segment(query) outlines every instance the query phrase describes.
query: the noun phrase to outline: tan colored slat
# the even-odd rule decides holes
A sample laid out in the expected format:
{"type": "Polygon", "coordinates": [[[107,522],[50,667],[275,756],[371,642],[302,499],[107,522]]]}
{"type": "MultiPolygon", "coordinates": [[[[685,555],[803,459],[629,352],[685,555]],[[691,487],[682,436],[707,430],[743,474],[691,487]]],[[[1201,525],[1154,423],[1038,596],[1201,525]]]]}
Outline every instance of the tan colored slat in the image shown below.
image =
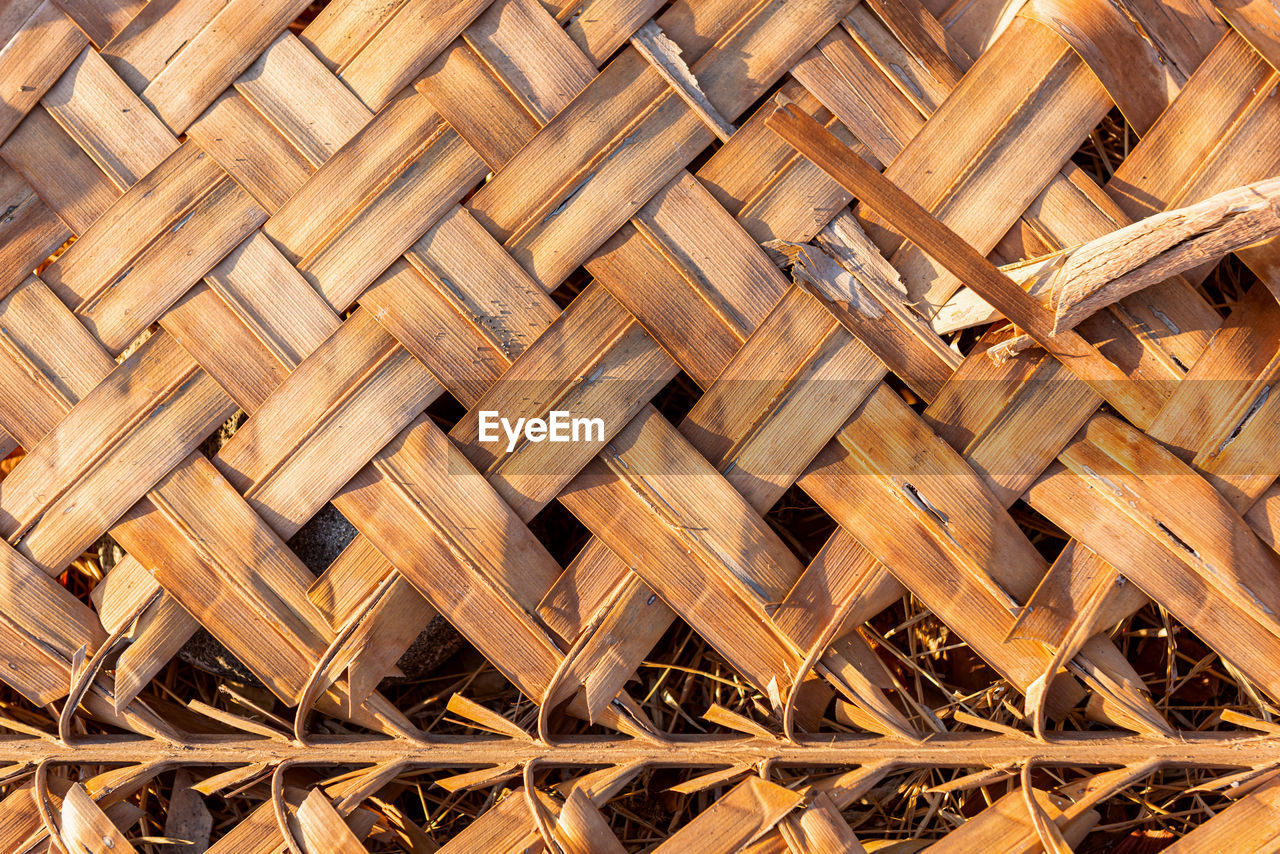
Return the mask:
{"type": "Polygon", "coordinates": [[[127,189],[157,166],[178,148],[178,143],[163,124],[121,80],[95,51],[86,48],[42,99],[43,105],[93,159],[121,190],[127,189]]]}
{"type": "Polygon", "coordinates": [[[1042,673],[1048,654],[1034,643],[1004,641],[1016,615],[1016,603],[1030,594],[1045,569],[1044,561],[953,450],[937,439],[894,392],[882,386],[867,401],[834,443],[820,454],[800,485],[983,656],[993,666],[1021,687],[1042,673]],[[894,507],[898,512],[887,516],[884,507],[894,507]]]}
{"type": "Polygon", "coordinates": [[[529,696],[540,697],[555,671],[560,657],[554,641],[530,614],[560,571],[551,557],[430,419],[420,418],[389,444],[373,465],[367,467],[333,500],[336,507],[382,551],[428,600],[529,696]],[[425,529],[425,536],[404,537],[402,531],[425,529]]]}
{"type": "Polygon", "coordinates": [[[482,397],[449,434],[476,467],[480,469],[521,518],[530,519],[576,475],[675,373],[674,365],[629,313],[599,284],[588,288],[503,376],[503,381],[482,397]],[[547,418],[553,409],[570,413],[575,417],[597,417],[603,419],[603,434],[567,444],[537,443],[521,438],[517,447],[508,452],[509,440],[500,428],[498,442],[480,442],[480,414],[485,411],[496,412],[514,424],[516,418],[547,418]]]}
{"type": "Polygon", "coordinates": [[[249,413],[257,411],[291,370],[340,327],[335,313],[260,232],[256,232],[218,264],[203,281],[187,292],[161,319],[162,327],[249,413]]]}
{"type": "Polygon", "coordinates": [[[886,374],[883,364],[862,343],[853,338],[810,293],[793,286],[721,373],[717,382],[697,401],[679,430],[706,458],[715,462],[725,476],[752,505],[762,511],[773,505],[886,374]]]}
{"type": "Polygon", "coordinates": [[[345,310],[378,275],[484,175],[481,162],[420,95],[409,91],[387,107],[326,164],[268,220],[263,230],[336,309],[345,310]]]}
{"type": "Polygon", "coordinates": [[[798,793],[767,782],[758,777],[750,777],[653,850],[664,853],[687,850],[689,845],[711,854],[739,850],[767,831],[799,804],[802,798],[798,793]]]}
{"type": "Polygon", "coordinates": [[[1161,207],[1181,201],[1181,189],[1205,167],[1205,156],[1226,137],[1249,111],[1265,107],[1276,73],[1235,30],[1226,34],[1187,82],[1179,97],[1118,168],[1106,189],[1130,217],[1138,218],[1154,212],[1161,207]],[[1165,205],[1152,205],[1157,199],[1165,205]]]}
{"type": "Polygon", "coordinates": [[[192,362],[174,340],[162,334],[154,337],[89,394],[41,441],[5,481],[0,500],[5,534],[11,541],[22,535],[20,551],[51,572],[60,572],[172,467],[180,463],[215,426],[231,415],[235,407],[217,385],[192,362]],[[96,426],[105,422],[119,425],[111,432],[96,426]]]}
{"type": "Polygon", "coordinates": [[[336,489],[352,477],[369,459],[442,391],[439,383],[364,311],[359,309],[295,370],[221,450],[214,463],[274,529],[288,537],[315,513],[336,489]],[[333,454],[340,446],[341,456],[333,454]]]}
{"type": "Polygon", "coordinates": [[[786,289],[786,282],[766,256],[693,177],[684,172],[661,190],[588,266],[610,290],[680,362],[688,373],[707,388],[726,361],[786,289]]]}
{"type": "Polygon", "coordinates": [[[55,212],[38,197],[20,175],[7,165],[0,165],[0,199],[5,205],[7,215],[0,219],[0,288],[0,294],[7,293],[22,282],[47,258],[71,236],[71,232],[55,212]]]}
{"type": "Polygon", "coordinates": [[[800,656],[772,626],[766,606],[777,602],[801,572],[795,558],[734,489],[652,408],[648,407],[610,443],[609,451],[589,465],[560,495],[560,500],[693,626],[743,674],[762,689],[775,681],[779,691],[787,690],[800,656]]]}
{"type": "Polygon", "coordinates": [[[52,0],[18,0],[6,11],[1,32],[6,42],[0,49],[0,122],[0,142],[4,139],[34,106],[88,43],[88,38],[52,0]]]}
{"type": "Polygon", "coordinates": [[[796,816],[790,817],[777,826],[792,851],[820,854],[865,854],[865,850],[850,827],[828,795],[823,793],[796,816]]]}
{"type": "Polygon", "coordinates": [[[698,172],[698,178],[726,210],[735,216],[747,232],[760,244],[775,238],[801,242],[807,241],[829,222],[831,213],[847,206],[851,195],[765,126],[765,120],[784,99],[797,103],[847,144],[862,152],[867,151],[808,91],[794,81],[786,81],[776,96],[768,101],[747,121],[743,122],[730,142],[719,149],[698,172]]]}
{"type": "Polygon", "coordinates": [[[355,56],[343,63],[341,78],[371,109],[379,110],[407,85],[478,15],[489,5],[490,0],[467,0],[438,7],[429,0],[406,0],[385,23],[378,28],[355,56]]]}
{"type": "Polygon", "coordinates": [[[245,68],[252,63],[306,6],[305,0],[274,0],[264,3],[253,0],[230,0],[211,21],[173,54],[140,94],[175,134],[183,132],[245,68]]]}
{"type": "Polygon", "coordinates": [[[198,144],[268,212],[275,213],[311,176],[313,169],[302,153],[282,135],[236,90],[227,90],[187,129],[188,136],[198,144]]]}
{"type": "Polygon", "coordinates": [[[125,837],[79,783],[73,783],[62,802],[60,835],[63,842],[86,854],[135,854],[135,850],[125,837]]]}
{"type": "Polygon", "coordinates": [[[320,788],[311,790],[299,807],[296,816],[301,832],[301,841],[307,854],[357,854],[366,849],[320,788]]]}
{"type": "Polygon", "coordinates": [[[42,437],[52,430],[75,402],[94,391],[95,386],[116,366],[110,357],[38,278],[31,277],[0,302],[0,317],[4,327],[0,366],[5,381],[0,384],[0,398],[4,403],[6,426],[25,447],[34,448],[42,437]]]}
{"type": "Polygon", "coordinates": [[[122,192],[43,106],[36,106],[0,147],[0,157],[20,173],[23,179],[72,231],[82,233],[109,208],[122,192]],[[57,160],[59,169],[44,168],[50,160],[57,160]]]}
{"type": "Polygon", "coordinates": [[[279,36],[235,82],[236,89],[315,167],[319,167],[367,124],[374,114],[343,86],[295,36],[286,31],[279,36]]]}
{"type": "Polygon", "coordinates": [[[1280,841],[1280,827],[1277,823],[1277,800],[1280,796],[1280,785],[1273,784],[1229,806],[1165,849],[1176,854],[1211,854],[1222,849],[1224,845],[1240,851],[1259,851],[1273,850],[1280,841]]]}
{"type": "Polygon", "coordinates": [[[33,702],[42,705],[64,697],[70,686],[70,663],[74,654],[84,645],[91,652],[105,640],[105,635],[93,612],[76,599],[63,587],[5,543],[0,547],[0,630],[5,638],[8,666],[5,670],[5,682],[33,702]]]}
{"type": "Polygon", "coordinates": [[[1145,134],[1176,94],[1188,75],[1164,57],[1156,44],[1139,29],[1134,19],[1110,4],[1086,4],[1062,0],[1038,0],[1027,6],[1021,14],[1044,25],[1064,39],[1098,77],[1128,122],[1140,136],[1145,134]]]}
{"type": "Polygon", "coordinates": [[[1212,647],[1228,651],[1232,662],[1268,693],[1276,693],[1275,657],[1280,650],[1271,631],[1273,619],[1260,623],[1220,593],[1220,588],[1191,569],[1177,552],[1182,550],[1167,537],[1135,536],[1134,526],[1127,518],[1110,516],[1112,511],[1082,479],[1059,464],[1049,469],[1028,493],[1029,502],[1113,565],[1124,567],[1124,575],[1149,595],[1157,598],[1212,647]],[[1249,627],[1251,643],[1246,645],[1235,643],[1245,625],[1249,627]]]}
{"type": "Polygon", "coordinates": [[[113,353],[118,353],[174,300],[265,219],[265,213],[196,146],[188,142],[128,192],[44,273],[43,278],[58,296],[74,308],[81,319],[113,353]]]}
{"type": "MultiPolygon", "coordinates": [[[[1029,816],[1024,794],[1020,789],[1003,796],[977,816],[925,849],[932,854],[962,854],[990,850],[994,845],[1005,851],[1028,854],[1043,850],[1040,837],[1036,832],[1029,816]]],[[[1049,820],[1058,825],[1069,844],[1078,844],[1097,822],[1099,817],[1095,811],[1076,816],[1069,812],[1067,800],[1036,789],[1032,795],[1049,820]]]]}

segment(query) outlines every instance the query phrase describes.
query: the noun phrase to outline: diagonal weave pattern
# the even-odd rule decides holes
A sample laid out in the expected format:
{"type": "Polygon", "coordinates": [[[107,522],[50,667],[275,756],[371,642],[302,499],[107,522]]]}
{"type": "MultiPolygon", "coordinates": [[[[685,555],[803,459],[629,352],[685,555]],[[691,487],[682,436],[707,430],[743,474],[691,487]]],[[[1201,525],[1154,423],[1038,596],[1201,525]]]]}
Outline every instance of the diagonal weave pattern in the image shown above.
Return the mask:
{"type": "Polygon", "coordinates": [[[1175,850],[1273,850],[1280,833],[1270,702],[1280,701],[1280,486],[1276,486],[1280,361],[1280,254],[1267,242],[1237,253],[1259,280],[1224,318],[1205,298],[1203,268],[1126,297],[1043,347],[1007,344],[1051,317],[1037,298],[983,289],[961,261],[980,254],[1004,265],[1086,242],[1153,213],[1280,173],[1280,18],[1262,3],[871,0],[542,0],[334,0],[299,26],[306,0],[11,0],[0,20],[0,456],[23,452],[0,486],[0,679],[33,705],[53,709],[43,728],[6,718],[0,761],[25,774],[0,804],[0,851],[111,836],[110,809],[173,765],[249,767],[227,786],[270,772],[273,797],[218,840],[213,852],[356,851],[379,817],[358,806],[418,767],[471,767],[455,786],[525,780],[444,847],[445,851],[623,851],[608,822],[609,800],[645,766],[721,767],[699,786],[724,793],[657,850],[861,851],[842,811],[900,768],[945,765],[1016,780],[1009,793],[936,843],[944,851],[1064,849],[1086,841],[1101,802],[1168,764],[1244,770],[1239,801],[1174,845],[1175,850]],[[908,701],[862,626],[909,593],[1006,682],[1027,726],[936,715],[908,701]],[[1253,731],[1187,732],[1160,709],[1108,630],[1154,601],[1223,658],[1256,701],[1253,731]],[[528,731],[460,695],[449,708],[488,734],[427,735],[377,688],[424,625],[439,613],[539,709],[528,731]],[[707,717],[741,736],[670,737],[652,723],[626,683],[676,620],[696,631],[767,704],[763,723],[714,707],[707,717]],[[179,720],[139,694],[202,626],[296,714],[292,734],[222,714],[240,734],[179,720]],[[481,441],[481,411],[516,419],[561,410],[603,421],[605,435],[567,444],[481,441]],[[806,566],[764,517],[795,486],[839,525],[806,566]],[[360,533],[318,578],[285,543],[330,502],[360,533]],[[1113,109],[1133,132],[1124,159],[1102,187],[1071,158],[1113,109]],[[106,534],[126,551],[85,603],[55,579],[106,534]],[[587,544],[563,567],[528,524],[557,501],[591,533],[587,544]],[[1015,521],[1014,505],[1048,520],[1072,539],[1051,562],[1015,521]],[[652,402],[681,371],[701,393],[677,424],[652,402]],[[1086,780],[1055,787],[1035,766],[1102,765],[1086,780]],[[311,709],[351,724],[342,737],[307,735],[311,709]],[[238,411],[248,418],[211,459],[200,446],[238,411]],[[553,789],[538,781],[538,767],[595,766],[553,789]],[[864,191],[839,165],[856,157],[884,175],[864,191]],[[1054,723],[1080,707],[1104,728],[1071,735],[1054,723]],[[446,431],[426,410],[449,396],[466,410],[446,431]],[[304,766],[363,768],[323,784],[296,772],[304,766]],[[789,785],[785,766],[832,767],[832,775],[789,785]],[[924,208],[876,203],[896,188],[924,208]],[[73,785],[67,767],[112,766],[73,785]]]}

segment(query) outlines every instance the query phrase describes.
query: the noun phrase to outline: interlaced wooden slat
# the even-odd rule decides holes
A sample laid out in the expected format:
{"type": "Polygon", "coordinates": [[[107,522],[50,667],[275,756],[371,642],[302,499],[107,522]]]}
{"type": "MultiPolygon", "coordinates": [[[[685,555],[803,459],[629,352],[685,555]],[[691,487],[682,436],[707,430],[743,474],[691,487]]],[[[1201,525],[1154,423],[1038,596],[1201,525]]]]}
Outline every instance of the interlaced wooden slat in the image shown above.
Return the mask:
{"type": "MultiPolygon", "coordinates": [[[[354,851],[394,837],[405,850],[486,851],[862,851],[891,840],[849,824],[853,806],[905,771],[954,767],[957,779],[926,792],[933,849],[962,852],[1104,846],[1106,805],[1169,769],[1201,769],[1238,798],[1169,849],[1272,851],[1280,838],[1275,771],[1280,697],[1279,254],[1270,239],[1231,249],[1251,288],[1226,300],[1206,282],[1223,252],[1191,246],[1178,274],[1118,297],[1103,286],[1171,246],[1110,244],[1091,262],[1088,311],[1064,310],[1063,253],[1145,218],[1280,174],[1280,16],[1264,3],[1108,0],[675,0],[391,0],[10,0],[0,10],[0,452],[0,675],[11,691],[0,708],[0,850],[140,850],[137,794],[180,765],[172,803],[254,786],[263,797],[210,847],[211,852],[354,851]],[[433,618],[442,616],[528,701],[513,721],[454,687],[449,732],[383,681],[433,618]],[[1191,632],[1247,702],[1194,723],[1169,705],[1170,687],[1112,629],[1145,608],[1191,632]],[[992,701],[990,717],[910,662],[876,620],[907,597],[965,653],[992,701]],[[205,631],[266,688],[220,708],[180,696],[156,675],[205,631]],[[734,709],[633,689],[637,671],[678,623],[713,650],[719,675],[693,670],[734,709]],[[614,801],[642,772],[675,766],[708,808],[622,839],[614,801]],[[449,791],[498,786],[507,792],[449,838],[392,804],[419,774],[438,768],[449,791]],[[317,576],[286,543],[330,503],[357,531],[343,553],[317,576]],[[567,443],[487,437],[485,413],[536,420],[557,410],[600,425],[567,443]],[[106,536],[125,553],[80,597],[63,573],[106,536]],[[808,549],[777,508],[797,495],[835,523],[808,549]],[[543,534],[567,510],[586,532],[568,560],[543,534]],[[938,808],[944,793],[983,786],[984,803],[964,816],[938,808]],[[654,695],[699,731],[674,733],[650,712],[654,695]],[[675,379],[691,400],[679,411],[663,402],[675,379]],[[1092,175],[1079,152],[1090,144],[1106,162],[1092,175]],[[1122,128],[1111,160],[1098,127],[1122,128]]],[[[1244,190],[1264,226],[1275,198],[1244,190]]]]}

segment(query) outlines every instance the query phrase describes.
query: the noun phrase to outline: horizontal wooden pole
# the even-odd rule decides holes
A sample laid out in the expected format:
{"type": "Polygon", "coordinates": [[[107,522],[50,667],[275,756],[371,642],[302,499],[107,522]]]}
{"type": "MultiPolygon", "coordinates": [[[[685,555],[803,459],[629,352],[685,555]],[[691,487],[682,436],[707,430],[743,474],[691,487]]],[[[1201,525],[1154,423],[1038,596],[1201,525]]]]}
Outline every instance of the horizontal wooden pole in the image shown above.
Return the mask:
{"type": "Polygon", "coordinates": [[[418,742],[377,737],[351,736],[313,737],[313,745],[303,746],[289,741],[232,737],[205,737],[182,746],[133,736],[88,737],[68,745],[30,737],[0,738],[0,765],[23,763],[125,764],[142,763],[233,765],[285,761],[322,765],[360,765],[404,761],[423,768],[522,764],[531,761],[550,766],[596,766],[641,763],[649,766],[702,767],[772,761],[783,766],[856,766],[888,761],[900,767],[977,767],[1029,762],[1054,766],[1116,767],[1157,759],[1169,766],[1246,767],[1274,761],[1280,754],[1280,736],[1221,733],[1186,732],[1169,739],[1118,733],[1068,733],[1040,743],[1030,737],[981,733],[936,734],[918,743],[900,739],[844,734],[803,736],[791,743],[776,739],[713,735],[674,737],[668,743],[609,736],[580,736],[565,738],[550,746],[534,740],[453,736],[418,742]]]}

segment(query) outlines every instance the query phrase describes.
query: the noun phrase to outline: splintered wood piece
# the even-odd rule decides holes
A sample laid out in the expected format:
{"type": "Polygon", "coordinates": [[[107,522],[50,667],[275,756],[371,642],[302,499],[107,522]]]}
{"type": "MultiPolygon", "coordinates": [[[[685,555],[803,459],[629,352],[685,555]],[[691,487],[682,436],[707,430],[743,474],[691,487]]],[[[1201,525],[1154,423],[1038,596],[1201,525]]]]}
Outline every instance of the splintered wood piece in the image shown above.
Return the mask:
{"type": "Polygon", "coordinates": [[[735,133],[733,126],[723,118],[709,101],[680,55],[680,48],[651,20],[638,29],[629,41],[648,60],[682,100],[686,102],[723,143],[735,133]]]}
{"type": "Polygon", "coordinates": [[[1273,179],[1229,190],[1187,207],[1156,214],[1075,249],[1068,250],[1050,278],[1051,302],[1054,313],[1053,333],[1058,334],[1072,328],[1094,312],[1130,294],[1204,264],[1243,247],[1268,239],[1280,230],[1280,180],[1273,179]]]}
{"type": "Polygon", "coordinates": [[[1141,426],[1149,425],[1160,405],[1162,395],[1150,384],[1132,380],[1080,336],[1070,331],[1055,333],[1050,314],[972,247],[848,149],[807,114],[789,106],[780,108],[769,120],[770,126],[849,190],[882,213],[893,218],[895,227],[934,257],[1076,374],[1141,426]]]}

